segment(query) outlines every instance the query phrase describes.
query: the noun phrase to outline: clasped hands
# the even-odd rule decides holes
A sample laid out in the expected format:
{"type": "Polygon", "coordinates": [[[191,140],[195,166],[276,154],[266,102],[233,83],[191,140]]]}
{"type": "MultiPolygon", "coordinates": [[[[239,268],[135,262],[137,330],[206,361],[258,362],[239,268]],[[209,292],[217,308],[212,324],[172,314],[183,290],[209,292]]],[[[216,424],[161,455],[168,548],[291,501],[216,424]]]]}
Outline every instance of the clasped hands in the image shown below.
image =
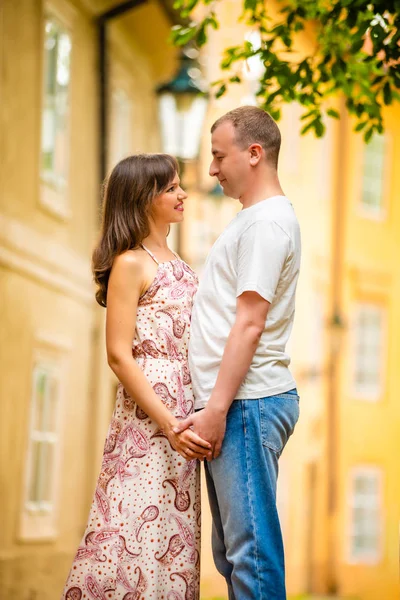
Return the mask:
{"type": "Polygon", "coordinates": [[[226,426],[226,413],[207,407],[195,413],[183,420],[177,421],[175,425],[166,434],[173,447],[187,460],[197,459],[201,460],[205,459],[209,461],[219,456],[224,438],[226,426]]]}

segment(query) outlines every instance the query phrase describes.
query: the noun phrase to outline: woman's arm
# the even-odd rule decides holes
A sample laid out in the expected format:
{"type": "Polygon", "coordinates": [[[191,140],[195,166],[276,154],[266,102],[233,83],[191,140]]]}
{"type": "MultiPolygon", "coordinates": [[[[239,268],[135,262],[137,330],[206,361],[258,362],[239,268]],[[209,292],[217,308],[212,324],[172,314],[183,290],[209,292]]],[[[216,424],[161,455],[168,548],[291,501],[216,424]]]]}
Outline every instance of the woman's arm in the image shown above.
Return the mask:
{"type": "Polygon", "coordinates": [[[106,340],[108,363],[111,368],[128,393],[148,416],[157,423],[167,436],[171,444],[185,459],[202,458],[208,454],[211,446],[189,429],[181,434],[176,434],[172,429],[178,424],[178,420],[171,413],[154,391],[144,374],[132,356],[132,342],[134,338],[136,322],[136,314],[140,296],[145,290],[152,278],[146,271],[145,264],[134,252],[127,252],[116,257],[110,276],[107,295],[106,340]]]}

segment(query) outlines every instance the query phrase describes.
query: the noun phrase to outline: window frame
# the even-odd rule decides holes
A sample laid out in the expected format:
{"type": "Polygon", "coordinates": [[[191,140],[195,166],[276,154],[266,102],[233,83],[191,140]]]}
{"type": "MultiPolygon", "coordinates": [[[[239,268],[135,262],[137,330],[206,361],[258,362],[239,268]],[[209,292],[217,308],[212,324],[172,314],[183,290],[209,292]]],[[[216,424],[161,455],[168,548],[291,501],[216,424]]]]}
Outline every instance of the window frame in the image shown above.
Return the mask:
{"type": "Polygon", "coordinates": [[[347,557],[348,563],[354,565],[358,564],[375,565],[382,561],[383,554],[384,516],[383,505],[383,490],[384,476],[383,469],[376,465],[357,465],[350,469],[348,483],[348,516],[347,539],[347,557]],[[355,483],[356,478],[361,476],[368,477],[374,476],[376,483],[376,492],[377,504],[372,508],[377,510],[377,534],[376,547],[373,552],[371,550],[357,553],[354,548],[355,530],[354,509],[359,507],[364,508],[368,507],[368,501],[362,502],[356,502],[355,483]]]}
{"type": "Polygon", "coordinates": [[[41,61],[40,114],[39,159],[39,205],[50,215],[62,221],[68,221],[72,217],[69,193],[70,187],[71,146],[72,130],[72,111],[74,44],[74,25],[76,14],[76,10],[63,0],[56,2],[46,2],[44,6],[41,21],[41,61]],[[71,45],[69,60],[68,100],[67,123],[65,132],[66,146],[66,169],[65,180],[61,183],[56,181],[56,178],[43,169],[42,163],[43,155],[43,117],[46,105],[45,79],[47,74],[45,70],[46,66],[45,45],[46,34],[45,29],[47,20],[55,21],[68,35],[71,45]]]}
{"type": "Polygon", "coordinates": [[[353,314],[352,340],[351,383],[352,394],[356,399],[368,402],[379,402],[382,398],[384,394],[386,382],[385,381],[385,370],[388,329],[388,310],[384,303],[368,299],[357,301],[354,307],[353,314]],[[372,307],[380,312],[381,318],[380,340],[381,352],[377,364],[378,379],[375,385],[368,384],[360,384],[357,380],[357,374],[359,370],[359,356],[358,352],[359,342],[359,322],[362,311],[368,307],[372,307]]]}
{"type": "Polygon", "coordinates": [[[134,153],[133,133],[134,115],[134,103],[129,91],[125,86],[117,85],[113,85],[111,90],[110,117],[110,169],[122,159],[134,153]],[[127,134],[125,142],[128,141],[126,149],[121,148],[119,137],[121,121],[117,110],[120,102],[122,107],[124,103],[123,109],[127,111],[124,115],[128,117],[125,126],[127,130],[127,134]]]}
{"type": "Polygon", "coordinates": [[[389,133],[385,132],[382,136],[384,145],[382,174],[381,195],[381,200],[378,208],[370,206],[363,201],[364,179],[365,152],[373,142],[372,139],[369,145],[362,141],[361,152],[359,188],[358,207],[358,213],[360,217],[367,220],[381,222],[387,219],[388,213],[388,201],[390,180],[391,150],[391,139],[389,133]]]}
{"type": "Polygon", "coordinates": [[[59,442],[59,415],[60,383],[59,370],[55,364],[48,361],[39,361],[34,364],[32,375],[31,398],[31,412],[30,417],[28,458],[27,479],[25,492],[25,509],[32,514],[50,514],[54,509],[54,465],[52,470],[51,501],[39,500],[35,502],[30,497],[31,480],[34,476],[33,469],[33,454],[32,447],[35,442],[47,444],[51,444],[54,450],[59,442]],[[50,392],[49,387],[50,381],[55,381],[57,389],[55,396],[56,408],[56,432],[51,432],[42,430],[35,427],[38,407],[38,394],[39,378],[44,375],[47,377],[44,396],[45,410],[48,410],[50,392]]]}
{"type": "Polygon", "coordinates": [[[65,406],[64,399],[66,380],[67,352],[71,345],[45,337],[37,337],[37,343],[32,355],[30,395],[30,407],[27,428],[25,455],[26,459],[24,468],[19,529],[19,539],[26,542],[38,540],[54,540],[58,534],[57,524],[58,516],[62,451],[63,436],[62,421],[65,406]],[[48,504],[44,502],[42,507],[36,505],[29,499],[31,479],[33,472],[33,443],[37,437],[34,429],[37,404],[36,385],[38,374],[42,371],[48,371],[57,381],[57,395],[55,411],[55,433],[44,437],[52,438],[54,444],[52,464],[52,471],[50,484],[51,500],[48,504]]]}

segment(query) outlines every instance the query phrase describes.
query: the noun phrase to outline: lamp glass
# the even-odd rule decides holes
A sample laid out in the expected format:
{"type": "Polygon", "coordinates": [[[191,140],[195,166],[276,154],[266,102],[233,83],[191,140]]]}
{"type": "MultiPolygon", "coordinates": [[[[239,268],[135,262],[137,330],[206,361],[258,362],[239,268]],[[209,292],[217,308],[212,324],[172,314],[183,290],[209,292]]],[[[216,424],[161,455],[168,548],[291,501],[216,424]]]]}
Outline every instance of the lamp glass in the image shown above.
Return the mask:
{"type": "Polygon", "coordinates": [[[202,127],[205,115],[207,105],[207,101],[206,97],[189,93],[182,93],[174,95],[169,92],[160,94],[159,108],[163,147],[164,152],[171,154],[181,159],[193,159],[198,156],[202,127]]]}

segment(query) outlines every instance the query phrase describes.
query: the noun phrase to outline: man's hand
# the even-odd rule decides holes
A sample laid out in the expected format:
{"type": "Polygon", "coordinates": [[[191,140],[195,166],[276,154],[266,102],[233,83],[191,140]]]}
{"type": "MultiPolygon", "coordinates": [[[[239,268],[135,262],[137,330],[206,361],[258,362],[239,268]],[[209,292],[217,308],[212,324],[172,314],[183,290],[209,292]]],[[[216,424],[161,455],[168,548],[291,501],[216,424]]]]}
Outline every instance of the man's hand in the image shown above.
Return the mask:
{"type": "Polygon", "coordinates": [[[212,447],[212,458],[217,458],[220,454],[226,427],[226,417],[230,407],[237,394],[238,390],[250,367],[261,336],[264,329],[270,303],[256,292],[246,290],[237,299],[236,318],[227,340],[215,385],[205,408],[174,426],[174,432],[181,432],[190,428],[201,438],[210,442],[212,447]]]}
{"type": "Polygon", "coordinates": [[[201,438],[208,441],[211,445],[212,449],[212,457],[206,457],[208,461],[212,458],[216,458],[220,455],[223,440],[225,435],[226,425],[226,413],[224,412],[215,410],[208,406],[204,409],[179,422],[179,424],[174,428],[174,432],[179,433],[191,427],[196,434],[201,438]]]}
{"type": "Polygon", "coordinates": [[[176,428],[180,422],[175,419],[173,423],[164,427],[164,432],[173,448],[186,460],[190,460],[197,459],[202,461],[206,458],[211,458],[211,453],[212,451],[211,444],[203,439],[190,429],[185,428],[181,429],[182,433],[177,433],[176,428]]]}

